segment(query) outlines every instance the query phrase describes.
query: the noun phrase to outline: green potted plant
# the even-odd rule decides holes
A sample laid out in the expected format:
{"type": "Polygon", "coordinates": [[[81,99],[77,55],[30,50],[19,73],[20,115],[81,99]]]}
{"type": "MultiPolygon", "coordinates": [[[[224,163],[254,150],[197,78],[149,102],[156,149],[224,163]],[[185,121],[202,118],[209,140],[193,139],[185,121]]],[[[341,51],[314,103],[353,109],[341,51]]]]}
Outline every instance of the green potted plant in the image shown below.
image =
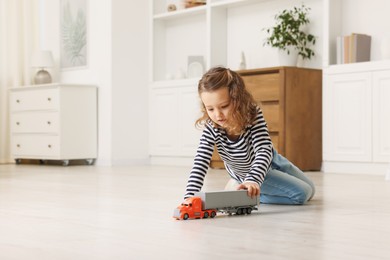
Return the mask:
{"type": "Polygon", "coordinates": [[[304,59],[311,59],[311,57],[315,55],[314,51],[310,47],[310,45],[314,45],[316,41],[316,37],[314,35],[306,33],[303,29],[310,22],[307,16],[310,9],[303,5],[300,7],[295,7],[289,10],[284,10],[273,17],[277,23],[272,27],[265,29],[269,36],[265,39],[264,45],[268,45],[277,48],[281,51],[289,55],[293,55],[293,52],[297,53],[295,60],[300,56],[304,59]]]}

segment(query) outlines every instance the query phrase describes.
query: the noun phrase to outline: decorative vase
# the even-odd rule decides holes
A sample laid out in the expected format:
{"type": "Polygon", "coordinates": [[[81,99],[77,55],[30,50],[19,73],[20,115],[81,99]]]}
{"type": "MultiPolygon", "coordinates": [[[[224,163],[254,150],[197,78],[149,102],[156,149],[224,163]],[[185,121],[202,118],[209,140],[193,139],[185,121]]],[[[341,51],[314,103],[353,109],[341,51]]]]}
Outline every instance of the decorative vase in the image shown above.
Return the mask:
{"type": "Polygon", "coordinates": [[[239,70],[245,70],[246,68],[246,61],[244,52],[241,52],[241,59],[239,65],[239,70]]]}
{"type": "Polygon", "coordinates": [[[298,50],[292,47],[288,47],[286,48],[288,49],[284,50],[279,49],[279,54],[278,52],[279,58],[279,65],[282,66],[297,66],[298,56],[298,50]],[[289,54],[288,52],[289,49],[289,54]]]}

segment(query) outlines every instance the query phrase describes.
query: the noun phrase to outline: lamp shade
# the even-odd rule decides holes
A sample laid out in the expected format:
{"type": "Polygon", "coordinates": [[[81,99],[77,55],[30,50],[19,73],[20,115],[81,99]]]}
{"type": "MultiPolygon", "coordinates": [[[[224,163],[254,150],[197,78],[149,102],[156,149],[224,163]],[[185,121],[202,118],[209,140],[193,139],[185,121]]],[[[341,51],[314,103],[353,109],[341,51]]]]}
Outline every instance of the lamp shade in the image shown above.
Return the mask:
{"type": "Polygon", "coordinates": [[[34,67],[42,68],[53,67],[54,65],[54,61],[53,56],[51,51],[36,51],[32,54],[31,61],[31,66],[34,67]]]}

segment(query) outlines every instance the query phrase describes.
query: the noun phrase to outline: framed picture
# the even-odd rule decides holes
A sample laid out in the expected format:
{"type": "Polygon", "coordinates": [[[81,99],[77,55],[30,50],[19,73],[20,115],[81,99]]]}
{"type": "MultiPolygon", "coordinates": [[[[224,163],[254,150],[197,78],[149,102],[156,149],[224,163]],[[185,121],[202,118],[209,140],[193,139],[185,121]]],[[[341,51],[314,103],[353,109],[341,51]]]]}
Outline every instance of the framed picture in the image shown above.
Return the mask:
{"type": "Polygon", "coordinates": [[[87,34],[88,30],[87,25],[87,0],[60,0],[60,65],[61,69],[73,69],[84,68],[87,66],[88,54],[88,39],[87,34]]]}

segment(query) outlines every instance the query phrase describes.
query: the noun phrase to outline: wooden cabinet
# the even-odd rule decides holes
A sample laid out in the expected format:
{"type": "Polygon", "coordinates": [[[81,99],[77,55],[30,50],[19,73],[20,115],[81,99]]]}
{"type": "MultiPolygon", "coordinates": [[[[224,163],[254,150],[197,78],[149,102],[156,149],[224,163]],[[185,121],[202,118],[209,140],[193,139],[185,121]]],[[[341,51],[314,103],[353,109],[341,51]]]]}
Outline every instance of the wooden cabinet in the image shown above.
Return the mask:
{"type": "Polygon", "coordinates": [[[12,157],[18,162],[22,159],[62,160],[64,165],[68,164],[71,159],[86,159],[89,164],[92,164],[97,155],[97,89],[95,86],[47,84],[21,87],[10,89],[10,116],[11,148],[12,157]]]}
{"type": "MultiPolygon", "coordinates": [[[[322,70],[308,69],[292,67],[276,67],[269,68],[238,71],[243,78],[247,88],[263,111],[272,141],[279,153],[287,158],[302,170],[320,170],[322,161],[322,70]]],[[[214,153],[210,167],[219,167],[222,165],[219,157],[214,153]]]]}

